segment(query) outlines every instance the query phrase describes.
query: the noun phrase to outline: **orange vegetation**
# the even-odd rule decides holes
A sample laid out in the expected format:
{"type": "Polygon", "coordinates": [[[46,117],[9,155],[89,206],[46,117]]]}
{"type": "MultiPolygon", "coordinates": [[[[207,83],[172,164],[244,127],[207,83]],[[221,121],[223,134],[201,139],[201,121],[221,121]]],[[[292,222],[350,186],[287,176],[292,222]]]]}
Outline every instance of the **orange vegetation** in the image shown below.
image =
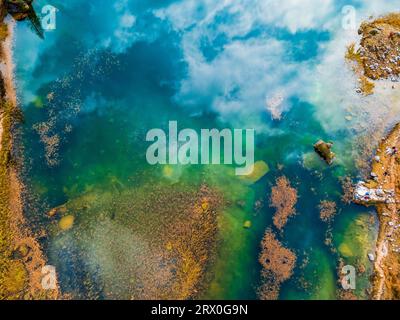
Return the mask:
{"type": "Polygon", "coordinates": [[[287,280],[292,276],[296,261],[296,254],[283,246],[276,238],[271,229],[267,229],[261,244],[262,250],[259,257],[259,261],[262,266],[261,276],[262,280],[262,284],[259,289],[259,297],[263,300],[270,300],[278,298],[281,283],[287,280]]]}
{"type": "Polygon", "coordinates": [[[288,179],[284,175],[276,180],[276,185],[272,188],[270,200],[270,206],[276,209],[273,219],[274,225],[280,230],[282,230],[286,224],[289,217],[293,216],[295,213],[295,206],[297,202],[298,197],[297,190],[291,187],[288,179]]]}
{"type": "Polygon", "coordinates": [[[341,200],[346,204],[350,204],[353,200],[354,190],[354,186],[352,181],[350,177],[346,177],[341,179],[342,189],[343,193],[342,194],[341,200]]]}
{"type": "Polygon", "coordinates": [[[118,191],[108,190],[94,190],[51,211],[55,236],[60,238],[73,236],[81,250],[74,254],[74,259],[85,259],[86,264],[100,268],[97,282],[93,282],[92,271],[70,265],[76,277],[85,279],[81,285],[85,295],[80,296],[80,292],[72,292],[74,298],[87,298],[96,299],[101,296],[111,299],[192,299],[198,297],[209,282],[211,274],[207,272],[215,257],[218,231],[217,214],[219,207],[224,204],[221,195],[215,190],[205,185],[191,188],[178,184],[170,186],[155,183],[137,188],[129,188],[118,191]],[[75,221],[69,230],[60,231],[57,220],[72,214],[75,216],[75,221]]]}
{"type": "Polygon", "coordinates": [[[331,221],[334,217],[336,214],[336,209],[337,211],[336,204],[336,203],[332,201],[328,201],[324,200],[325,201],[321,201],[318,207],[320,211],[320,217],[322,221],[327,222],[331,221]]]}

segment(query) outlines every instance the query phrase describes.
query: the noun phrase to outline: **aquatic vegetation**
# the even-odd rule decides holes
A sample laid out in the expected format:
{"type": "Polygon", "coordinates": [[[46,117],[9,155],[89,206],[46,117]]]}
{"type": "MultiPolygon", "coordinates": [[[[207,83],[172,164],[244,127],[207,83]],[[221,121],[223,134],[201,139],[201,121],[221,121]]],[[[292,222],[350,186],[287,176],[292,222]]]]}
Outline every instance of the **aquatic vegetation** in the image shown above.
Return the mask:
{"type": "Polygon", "coordinates": [[[361,56],[359,52],[356,52],[355,45],[355,43],[351,43],[347,48],[346,54],[345,57],[348,60],[353,61],[361,65],[362,63],[362,61],[361,56]]]}
{"type": "MultiPolygon", "coordinates": [[[[204,185],[191,191],[178,184],[171,186],[156,184],[135,189],[124,189],[119,192],[112,190],[95,190],[65,204],[66,215],[60,220],[59,224],[66,218],[74,220],[72,229],[70,223],[61,233],[53,227],[50,231],[56,237],[52,255],[66,255],[66,259],[72,259],[72,268],[75,279],[85,278],[84,282],[73,285],[66,291],[78,298],[81,291],[87,292],[90,297],[104,296],[108,298],[161,299],[186,299],[195,297],[202,292],[209,276],[206,272],[212,261],[215,254],[217,235],[217,213],[223,201],[216,191],[204,185]],[[81,261],[85,261],[85,268],[80,268],[81,261]],[[81,249],[75,252],[76,245],[81,249]],[[70,243],[71,236],[75,241],[70,243]]],[[[58,268],[64,268],[63,263],[58,268]]]]}
{"type": "Polygon", "coordinates": [[[363,76],[362,75],[359,79],[360,87],[361,92],[365,95],[370,95],[374,93],[375,85],[374,83],[369,80],[368,79],[367,77],[363,76]]]}
{"type": "Polygon", "coordinates": [[[353,257],[354,255],[353,251],[351,249],[348,244],[344,243],[342,243],[338,248],[339,252],[343,257],[348,258],[353,257]]]}
{"type": "Polygon", "coordinates": [[[332,201],[322,200],[324,201],[321,201],[318,208],[319,208],[320,214],[320,219],[325,222],[328,222],[332,220],[336,214],[337,210],[336,203],[332,201]]]}
{"type": "Polygon", "coordinates": [[[298,197],[296,189],[291,187],[289,180],[285,176],[281,176],[276,181],[276,186],[272,187],[270,201],[270,206],[276,209],[273,219],[274,225],[280,230],[282,230],[291,216],[295,215],[295,206],[297,202],[298,197]]]}
{"type": "MultiPolygon", "coordinates": [[[[284,65],[285,74],[261,72],[256,83],[250,83],[252,74],[281,54],[279,49],[270,53],[265,33],[249,30],[248,36],[231,38],[224,25],[233,15],[220,5],[198,31],[197,18],[186,14],[191,26],[176,33],[175,28],[164,30],[170,18],[153,17],[150,2],[139,6],[136,11],[138,24],[131,30],[134,41],[113,29],[113,10],[119,1],[101,1],[110,8],[109,24],[99,23],[96,5],[91,7],[93,15],[85,15],[76,1],[62,2],[65,18],[45,44],[29,35],[26,44],[16,46],[16,73],[21,95],[27,123],[23,128],[27,184],[30,188],[28,217],[44,244],[50,263],[55,265],[63,292],[70,293],[72,298],[93,299],[191,299],[195,298],[232,299],[277,298],[333,299],[337,289],[337,252],[328,250],[342,246],[341,251],[355,260],[360,256],[348,239],[342,239],[335,228],[339,217],[333,222],[334,211],[358,210],[339,202],[338,176],[354,175],[353,159],[360,149],[350,147],[354,127],[363,120],[357,112],[343,111],[349,101],[339,87],[349,83],[321,79],[326,70],[334,74],[335,69],[321,63],[331,51],[335,36],[328,31],[326,36],[314,31],[290,33],[279,27],[284,63],[270,64],[277,72],[284,65]],[[162,128],[171,118],[198,132],[201,128],[248,127],[257,129],[257,160],[253,173],[247,177],[237,177],[233,166],[163,165],[149,166],[145,159],[144,138],[150,128],[162,128]],[[339,159],[335,167],[328,167],[310,147],[320,137],[334,139],[339,159]],[[195,39],[205,43],[197,50],[202,60],[192,66],[187,60],[187,48],[195,49],[197,44],[185,34],[191,30],[210,33],[209,39],[195,39]],[[305,267],[295,268],[296,253],[310,257],[305,267]],[[28,52],[38,57],[28,73],[24,63],[28,52]],[[224,71],[235,70],[235,74],[213,73],[222,61],[224,71]],[[323,90],[312,88],[309,82],[315,82],[309,71],[315,71],[315,81],[323,90]],[[330,232],[328,248],[323,245],[326,229],[330,232]],[[261,274],[262,286],[257,292],[261,267],[268,271],[261,274]],[[336,204],[325,202],[318,203],[322,198],[335,200],[336,204]],[[244,72],[239,66],[256,63],[244,72]],[[214,37],[215,30],[225,30],[222,36],[214,37]],[[110,50],[117,53],[115,57],[102,55],[110,50]],[[94,44],[101,49],[86,54],[94,44]],[[263,78],[274,77],[266,86],[263,78]],[[275,86],[285,87],[284,95],[275,86]],[[232,67],[230,59],[236,57],[236,62],[232,67]],[[310,47],[317,49],[310,57],[310,47]],[[266,242],[259,248],[262,236],[266,242]],[[144,17],[141,8],[148,8],[144,17]],[[257,261],[260,251],[265,255],[257,261]],[[215,25],[208,23],[216,17],[215,25]],[[142,26],[153,26],[145,31],[142,26]]],[[[31,246],[13,247],[13,256],[25,261],[31,246]]],[[[354,45],[346,57],[361,61],[354,45]]],[[[364,99],[355,95],[353,108],[358,109],[357,99],[364,99]]],[[[157,4],[157,10],[164,10],[164,4],[157,4]]],[[[366,265],[366,279],[372,270],[366,265]]],[[[348,74],[339,72],[340,81],[348,74]]],[[[240,19],[241,12],[235,13],[235,20],[240,19]]]]}
{"type": "Polygon", "coordinates": [[[349,177],[343,177],[345,178],[341,178],[342,192],[341,200],[346,204],[348,204],[352,203],[354,195],[354,191],[355,189],[354,184],[351,178],[349,177]]]}
{"type": "Polygon", "coordinates": [[[263,300],[273,300],[278,299],[281,284],[292,276],[296,261],[296,254],[283,246],[276,238],[271,229],[267,229],[264,235],[264,237],[261,243],[261,252],[259,257],[259,261],[262,267],[261,278],[262,283],[259,289],[259,297],[263,300]]]}
{"type": "Polygon", "coordinates": [[[305,168],[309,170],[318,170],[320,171],[326,168],[326,165],[324,161],[322,161],[320,157],[314,152],[308,152],[302,155],[302,163],[305,168]]]}

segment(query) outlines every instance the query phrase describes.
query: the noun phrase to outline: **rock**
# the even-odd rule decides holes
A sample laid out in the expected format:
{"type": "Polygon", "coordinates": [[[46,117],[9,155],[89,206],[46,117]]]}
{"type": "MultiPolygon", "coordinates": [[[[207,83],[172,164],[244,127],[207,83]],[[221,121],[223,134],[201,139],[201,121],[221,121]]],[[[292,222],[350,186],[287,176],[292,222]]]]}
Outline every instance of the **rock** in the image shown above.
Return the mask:
{"type": "Polygon", "coordinates": [[[354,192],[354,201],[357,203],[366,205],[370,204],[385,203],[395,203],[394,194],[391,190],[386,190],[379,188],[376,189],[370,188],[362,181],[356,184],[354,192]]]}
{"type": "Polygon", "coordinates": [[[67,213],[67,209],[65,205],[61,205],[63,206],[56,207],[50,210],[47,214],[49,217],[53,217],[57,215],[62,215],[66,213],[67,213]]]}
{"type": "Polygon", "coordinates": [[[376,261],[375,260],[375,258],[374,254],[370,253],[368,253],[368,259],[372,262],[376,261]]]}
{"type": "Polygon", "coordinates": [[[251,221],[247,220],[248,221],[245,221],[243,226],[246,230],[247,229],[251,228],[252,224],[251,221]]]}
{"type": "Polygon", "coordinates": [[[320,140],[314,145],[314,149],[316,153],[330,165],[332,164],[335,157],[335,155],[331,150],[331,149],[333,145],[332,143],[327,143],[321,140],[320,140]]]}
{"type": "Polygon", "coordinates": [[[59,222],[59,228],[64,231],[71,229],[73,227],[74,221],[75,220],[74,216],[70,215],[63,217],[59,222]]]}
{"type": "Polygon", "coordinates": [[[378,34],[379,34],[379,30],[375,29],[373,29],[368,33],[373,36],[374,36],[378,34]]]}

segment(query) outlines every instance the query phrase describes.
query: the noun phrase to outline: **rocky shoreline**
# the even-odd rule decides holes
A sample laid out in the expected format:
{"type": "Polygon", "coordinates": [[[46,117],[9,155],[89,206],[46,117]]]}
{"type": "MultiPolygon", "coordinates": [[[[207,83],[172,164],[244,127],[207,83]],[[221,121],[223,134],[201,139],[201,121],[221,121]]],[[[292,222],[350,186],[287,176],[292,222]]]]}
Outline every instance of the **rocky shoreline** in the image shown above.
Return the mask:
{"type": "Polygon", "coordinates": [[[0,300],[5,299],[13,300],[18,299],[57,299],[59,295],[59,289],[51,290],[44,290],[42,286],[42,268],[47,264],[39,244],[33,235],[24,217],[22,199],[23,186],[19,177],[21,159],[17,159],[14,152],[13,136],[15,128],[21,118],[21,113],[18,107],[13,76],[12,49],[13,21],[5,22],[7,14],[5,0],[0,0],[0,27],[1,31],[0,40],[0,90],[1,94],[0,101],[0,272],[0,300]]]}
{"type": "Polygon", "coordinates": [[[376,207],[378,214],[380,225],[376,248],[375,252],[368,253],[370,261],[374,263],[374,273],[372,299],[381,300],[385,300],[400,299],[400,217],[398,212],[400,211],[400,154],[396,151],[400,146],[400,124],[397,124],[387,137],[380,144],[373,159],[371,175],[367,181],[358,183],[354,195],[354,201],[359,204],[376,207]]]}
{"type": "MultiPolygon", "coordinates": [[[[354,188],[353,201],[358,204],[368,206],[375,206],[377,211],[380,224],[375,251],[368,254],[368,258],[374,266],[374,273],[372,281],[372,291],[371,298],[377,300],[385,300],[400,299],[400,219],[399,215],[400,205],[400,124],[397,124],[379,144],[373,156],[369,177],[364,181],[359,181],[354,188]]],[[[374,94],[374,89],[377,81],[388,82],[394,90],[394,83],[399,81],[400,69],[400,13],[393,13],[382,17],[363,22],[359,28],[360,42],[358,46],[354,43],[348,46],[346,59],[353,62],[353,70],[359,78],[359,87],[358,92],[364,95],[374,94]]]]}

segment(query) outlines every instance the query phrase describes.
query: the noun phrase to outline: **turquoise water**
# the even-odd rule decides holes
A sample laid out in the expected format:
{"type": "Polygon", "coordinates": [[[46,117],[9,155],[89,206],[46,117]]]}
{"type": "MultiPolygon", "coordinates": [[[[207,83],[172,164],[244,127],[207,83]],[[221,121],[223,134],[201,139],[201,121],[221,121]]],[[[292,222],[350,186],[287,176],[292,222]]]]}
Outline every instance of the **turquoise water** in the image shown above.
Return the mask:
{"type": "MultiPolygon", "coordinates": [[[[216,260],[210,270],[211,282],[202,297],[215,299],[254,299],[259,281],[260,267],[258,263],[259,245],[266,228],[272,225],[273,209],[268,206],[269,195],[276,178],[284,174],[298,190],[297,215],[289,221],[283,234],[277,234],[282,243],[296,252],[298,259],[294,276],[282,286],[280,299],[335,299],[338,286],[337,269],[339,256],[348,264],[365,264],[368,270],[357,278],[357,296],[364,298],[371,270],[366,259],[366,252],[373,248],[376,229],[368,226],[372,213],[363,208],[341,203],[340,177],[357,175],[351,148],[354,131],[346,128],[346,120],[342,118],[337,130],[332,130],[321,115],[323,107],[305,98],[301,92],[318,86],[304,81],[302,72],[315,68],[323,59],[324,49],[334,38],[334,29],[300,28],[295,32],[283,22],[255,19],[249,27],[246,20],[255,13],[249,9],[241,13],[227,8],[215,12],[212,4],[199,2],[196,9],[189,7],[181,12],[182,2],[97,0],[95,4],[77,0],[65,1],[45,1],[59,8],[56,31],[48,32],[44,41],[39,40],[23,23],[16,26],[15,60],[18,91],[26,122],[21,126],[25,160],[25,179],[30,195],[27,201],[27,214],[35,230],[46,230],[49,235],[42,243],[50,263],[56,266],[62,290],[81,298],[91,294],[101,298],[109,298],[99,286],[101,274],[93,269],[89,262],[76,258],[92,248],[91,238],[86,235],[87,243],[80,243],[69,231],[62,233],[55,231],[55,224],[45,215],[49,210],[87,194],[112,195],[105,208],[126,191],[157,185],[167,189],[177,182],[189,189],[195,188],[204,181],[222,192],[230,204],[221,211],[219,221],[221,239],[216,260]],[[225,166],[198,166],[173,168],[173,173],[166,175],[164,167],[148,165],[145,159],[146,148],[145,135],[151,128],[167,128],[169,120],[177,120],[180,128],[257,128],[255,160],[264,160],[271,170],[253,186],[232,175],[232,168],[225,166]],[[317,206],[321,200],[336,201],[339,213],[332,225],[334,254],[324,243],[327,225],[320,221],[317,206]],[[274,122],[265,108],[265,97],[281,89],[287,89],[283,119],[274,122]],[[312,146],[319,139],[334,140],[338,159],[333,167],[328,167],[314,154],[312,146]],[[94,284],[90,290],[80,283],[89,278],[94,284]],[[260,211],[253,210],[257,199],[265,203],[260,211]],[[247,219],[253,223],[249,230],[242,228],[247,219]],[[163,11],[169,4],[172,11],[163,11]]],[[[93,226],[97,221],[83,215],[77,218],[75,224],[93,226]]],[[[338,15],[342,6],[338,2],[332,13],[338,15]]],[[[109,263],[94,257],[95,264],[109,263]]],[[[121,243],[121,248],[129,247],[131,243],[121,243]]],[[[37,1],[36,8],[40,8],[44,1],[37,1]]],[[[319,96],[315,90],[310,96],[319,96]]]]}

